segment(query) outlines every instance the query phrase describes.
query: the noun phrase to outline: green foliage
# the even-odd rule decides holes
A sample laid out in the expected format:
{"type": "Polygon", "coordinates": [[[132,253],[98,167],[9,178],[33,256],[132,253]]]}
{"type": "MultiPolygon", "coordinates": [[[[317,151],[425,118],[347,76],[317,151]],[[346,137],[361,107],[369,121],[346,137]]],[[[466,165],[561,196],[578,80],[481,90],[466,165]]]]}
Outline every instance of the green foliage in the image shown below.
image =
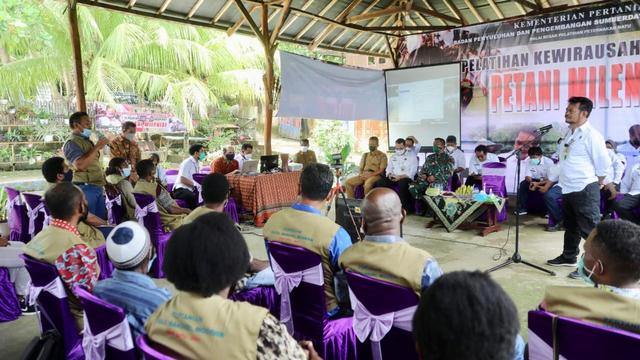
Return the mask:
{"type": "Polygon", "coordinates": [[[19,131],[18,128],[14,127],[15,128],[10,128],[5,134],[5,136],[8,142],[18,142],[22,141],[22,136],[19,131]]]}
{"type": "Polygon", "coordinates": [[[331,154],[342,153],[343,157],[343,164],[347,161],[352,149],[352,146],[355,142],[355,138],[349,133],[345,124],[340,121],[318,121],[313,131],[313,136],[316,142],[320,145],[325,162],[329,163],[333,160],[331,154]]]}
{"type": "Polygon", "coordinates": [[[41,13],[35,3],[31,1],[13,0],[2,0],[0,3],[0,34],[3,34],[0,42],[1,46],[11,45],[10,42],[18,44],[25,40],[31,42],[41,43],[50,46],[52,37],[46,30],[42,23],[41,13]]]}
{"type": "Polygon", "coordinates": [[[36,120],[34,128],[34,141],[44,142],[47,135],[51,135],[53,137],[53,141],[64,141],[68,135],[68,127],[61,125],[54,121],[48,121],[36,120]]]}
{"type": "Polygon", "coordinates": [[[0,221],[6,221],[7,219],[7,207],[6,207],[8,199],[8,195],[4,188],[5,187],[0,187],[0,221]]]}
{"type": "Polygon", "coordinates": [[[11,153],[9,149],[7,148],[1,148],[0,151],[0,160],[9,159],[10,161],[11,157],[11,153]]]}

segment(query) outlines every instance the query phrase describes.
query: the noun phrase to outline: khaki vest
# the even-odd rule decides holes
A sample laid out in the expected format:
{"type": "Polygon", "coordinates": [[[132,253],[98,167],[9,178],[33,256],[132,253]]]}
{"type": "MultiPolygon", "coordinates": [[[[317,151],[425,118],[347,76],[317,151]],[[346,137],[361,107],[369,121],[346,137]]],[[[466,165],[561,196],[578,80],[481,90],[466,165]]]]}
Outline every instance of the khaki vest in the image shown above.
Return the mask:
{"type": "MultiPolygon", "coordinates": [[[[122,202],[125,211],[123,220],[135,220],[135,204],[130,204],[127,198],[124,194],[123,185],[123,181],[129,182],[120,175],[112,174],[106,177],[106,181],[117,187],[121,194],[122,202]]],[[[128,188],[131,189],[130,185],[128,185],[128,188]]]]}
{"type": "Polygon", "coordinates": [[[257,356],[257,343],[259,332],[265,317],[269,313],[266,309],[251,305],[245,302],[235,302],[216,295],[206,298],[193,293],[179,292],[176,296],[159,306],[157,310],[146,320],[145,327],[146,333],[153,342],[173,352],[175,357],[181,359],[242,360],[255,360],[257,356]]]}
{"type": "Polygon", "coordinates": [[[189,214],[187,216],[183,221],[183,225],[185,225],[192,222],[199,217],[206,214],[213,212],[215,211],[204,206],[200,206],[194,210],[189,214]]]}
{"type": "MultiPolygon", "coordinates": [[[[73,171],[73,182],[82,183],[86,183],[100,187],[105,186],[105,179],[101,162],[101,153],[97,152],[89,165],[85,170],[79,171],[75,169],[71,162],[70,167],[73,171]]],[[[87,140],[71,135],[67,141],[71,141],[79,145],[83,152],[83,154],[87,154],[94,146],[87,140]]]]}
{"type": "MultiPolygon", "coordinates": [[[[83,240],[74,234],[67,230],[51,226],[48,226],[40,232],[28,243],[24,247],[24,254],[38,260],[55,266],[56,260],[65,252],[70,248],[78,244],[86,244],[83,240]]],[[[78,329],[84,329],[83,315],[83,311],[80,303],[76,296],[67,288],[65,283],[65,287],[70,308],[78,329]]],[[[100,267],[96,265],[97,271],[96,276],[100,275],[100,267]]]]}
{"type": "MultiPolygon", "coordinates": [[[[164,208],[158,204],[159,216],[165,232],[170,232],[175,230],[182,225],[185,218],[187,214],[171,214],[164,208]]],[[[153,196],[157,201],[156,192],[158,184],[151,182],[138,181],[134,189],[134,192],[144,193],[153,196]]],[[[174,206],[179,206],[173,200],[174,206]]],[[[166,191],[163,188],[162,191],[166,191]]]]}
{"type": "Polygon", "coordinates": [[[551,286],[546,289],[545,299],[547,311],[557,315],[581,320],[587,322],[640,334],[640,300],[627,297],[597,288],[569,287],[551,286]]]}
{"type": "Polygon", "coordinates": [[[335,223],[326,217],[316,214],[288,208],[277,213],[270,217],[263,229],[263,236],[266,240],[301,247],[311,251],[321,257],[323,269],[324,277],[325,303],[328,311],[334,310],[338,305],[335,294],[334,279],[334,274],[329,252],[329,247],[340,227],[335,223]]]}
{"type": "Polygon", "coordinates": [[[342,269],[348,270],[379,280],[391,283],[413,289],[419,297],[421,293],[422,274],[428,259],[432,257],[429,253],[423,250],[412,246],[406,242],[386,243],[370,241],[365,240],[352,245],[343,252],[339,259],[339,264],[342,269]]]}

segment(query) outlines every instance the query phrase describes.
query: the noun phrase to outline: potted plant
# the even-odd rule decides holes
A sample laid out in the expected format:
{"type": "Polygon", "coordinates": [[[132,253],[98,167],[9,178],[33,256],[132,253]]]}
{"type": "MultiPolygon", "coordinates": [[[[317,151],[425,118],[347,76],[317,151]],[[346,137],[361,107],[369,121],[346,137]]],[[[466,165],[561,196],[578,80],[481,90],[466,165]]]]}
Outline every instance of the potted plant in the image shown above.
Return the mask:
{"type": "Polygon", "coordinates": [[[20,152],[22,156],[24,161],[28,161],[30,165],[34,164],[36,161],[37,157],[41,157],[41,153],[38,149],[36,145],[32,147],[21,147],[20,152]]]}
{"type": "Polygon", "coordinates": [[[5,190],[4,187],[0,187],[0,234],[6,234],[7,238],[9,234],[10,229],[7,223],[7,208],[6,206],[8,198],[8,195],[5,190]]]}
{"type": "Polygon", "coordinates": [[[5,134],[5,136],[8,142],[18,142],[22,141],[22,136],[17,128],[10,128],[5,134]]]}
{"type": "Polygon", "coordinates": [[[0,151],[0,158],[6,163],[10,162],[11,157],[11,153],[8,148],[1,148],[0,151]]]}

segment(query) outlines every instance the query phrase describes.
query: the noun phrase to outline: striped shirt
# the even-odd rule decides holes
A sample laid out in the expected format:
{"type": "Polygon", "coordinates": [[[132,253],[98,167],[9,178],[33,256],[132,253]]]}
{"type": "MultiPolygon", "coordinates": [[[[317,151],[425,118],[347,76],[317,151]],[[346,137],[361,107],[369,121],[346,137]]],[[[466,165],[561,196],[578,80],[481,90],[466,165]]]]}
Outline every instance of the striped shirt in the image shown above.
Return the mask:
{"type": "Polygon", "coordinates": [[[149,276],[137,272],[114,269],[113,278],[103,280],[97,283],[93,290],[93,295],[111,304],[119,307],[123,309],[129,322],[134,340],[138,335],[145,334],[144,324],[147,318],[162,304],[171,298],[171,295],[167,289],[163,288],[158,288],[149,276]]]}

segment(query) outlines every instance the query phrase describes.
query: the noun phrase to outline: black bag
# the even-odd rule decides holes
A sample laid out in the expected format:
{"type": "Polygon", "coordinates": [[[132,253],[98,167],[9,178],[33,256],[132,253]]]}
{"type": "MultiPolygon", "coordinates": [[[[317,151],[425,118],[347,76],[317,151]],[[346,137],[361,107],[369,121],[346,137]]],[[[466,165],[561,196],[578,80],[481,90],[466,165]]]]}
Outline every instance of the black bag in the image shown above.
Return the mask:
{"type": "Polygon", "coordinates": [[[64,360],[65,358],[64,341],[56,330],[50,330],[38,337],[35,337],[29,344],[21,356],[19,360],[64,360]]]}

